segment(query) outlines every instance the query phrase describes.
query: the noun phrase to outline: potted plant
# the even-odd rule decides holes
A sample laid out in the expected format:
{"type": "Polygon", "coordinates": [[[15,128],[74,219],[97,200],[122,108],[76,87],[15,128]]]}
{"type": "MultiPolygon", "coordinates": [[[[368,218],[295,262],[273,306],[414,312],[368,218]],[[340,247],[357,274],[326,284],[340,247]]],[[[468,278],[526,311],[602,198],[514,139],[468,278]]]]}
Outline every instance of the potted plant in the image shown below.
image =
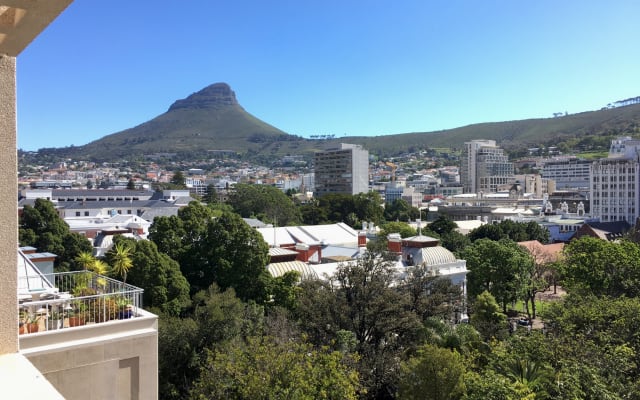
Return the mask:
{"type": "Polygon", "coordinates": [[[48,330],[54,330],[61,329],[63,325],[63,317],[61,313],[57,311],[52,311],[50,315],[49,324],[48,330]]]}
{"type": "Polygon", "coordinates": [[[84,303],[79,300],[69,312],[69,316],[68,320],[69,322],[69,326],[72,327],[80,326],[85,324],[87,319],[86,311],[86,307],[84,303]]]}
{"type": "Polygon", "coordinates": [[[34,333],[39,331],[39,321],[40,317],[35,315],[27,315],[25,322],[26,329],[28,333],[34,333]]]}

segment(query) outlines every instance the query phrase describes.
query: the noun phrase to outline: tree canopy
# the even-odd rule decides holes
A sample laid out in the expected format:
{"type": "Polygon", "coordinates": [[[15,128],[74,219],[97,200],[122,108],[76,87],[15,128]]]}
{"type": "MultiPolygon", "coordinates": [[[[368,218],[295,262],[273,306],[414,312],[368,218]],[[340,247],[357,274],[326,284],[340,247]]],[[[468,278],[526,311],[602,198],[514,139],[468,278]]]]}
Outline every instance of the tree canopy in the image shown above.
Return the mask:
{"type": "Polygon", "coordinates": [[[278,226],[298,225],[302,222],[300,212],[292,200],[279,189],[275,187],[267,185],[237,184],[233,189],[230,194],[228,202],[238,214],[245,218],[257,218],[267,223],[271,223],[278,226]]]}
{"type": "Polygon", "coordinates": [[[260,234],[243,221],[241,217],[233,212],[225,211],[220,212],[193,201],[189,206],[182,208],[177,216],[157,218],[150,229],[149,238],[157,245],[158,250],[167,254],[179,263],[182,272],[189,282],[192,292],[205,289],[215,282],[223,289],[231,287],[235,289],[238,296],[245,301],[251,299],[261,303],[268,299],[268,289],[271,279],[266,267],[269,258],[267,245],[260,234]]]}
{"type": "Polygon", "coordinates": [[[549,231],[536,222],[532,221],[526,223],[516,222],[509,220],[504,220],[497,224],[486,224],[472,230],[468,235],[469,239],[473,242],[479,239],[485,238],[497,241],[504,239],[509,239],[515,242],[519,242],[533,240],[537,240],[543,244],[549,242],[549,231]]]}
{"type": "Polygon", "coordinates": [[[57,255],[55,265],[58,270],[82,269],[85,268],[75,261],[80,253],[92,253],[91,243],[82,235],[70,231],[69,227],[59,215],[51,201],[44,199],[36,199],[33,206],[25,205],[19,220],[19,242],[21,246],[32,246],[43,252],[50,252],[57,255]]]}

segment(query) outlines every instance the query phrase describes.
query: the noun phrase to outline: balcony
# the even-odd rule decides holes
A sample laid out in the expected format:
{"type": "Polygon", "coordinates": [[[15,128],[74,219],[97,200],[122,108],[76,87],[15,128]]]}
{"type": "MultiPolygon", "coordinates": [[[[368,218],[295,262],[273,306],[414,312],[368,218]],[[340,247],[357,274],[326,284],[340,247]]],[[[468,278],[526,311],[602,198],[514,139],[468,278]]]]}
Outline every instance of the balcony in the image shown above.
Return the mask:
{"type": "Polygon", "coordinates": [[[18,282],[19,318],[19,335],[33,335],[52,331],[71,330],[80,327],[101,324],[112,324],[117,321],[134,319],[148,314],[141,309],[143,289],[88,271],[83,271],[43,274],[36,269],[28,269],[26,274],[19,274],[18,282]]]}

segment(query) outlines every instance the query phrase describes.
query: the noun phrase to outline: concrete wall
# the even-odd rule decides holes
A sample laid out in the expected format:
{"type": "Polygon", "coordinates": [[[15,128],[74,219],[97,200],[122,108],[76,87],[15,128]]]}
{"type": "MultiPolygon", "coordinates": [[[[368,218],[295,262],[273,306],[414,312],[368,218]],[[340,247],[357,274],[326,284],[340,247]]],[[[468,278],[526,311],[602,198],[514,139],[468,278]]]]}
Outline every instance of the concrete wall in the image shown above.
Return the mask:
{"type": "Polygon", "coordinates": [[[158,372],[157,316],[142,311],[144,316],[127,320],[117,321],[20,336],[21,352],[67,400],[137,399],[142,400],[158,398],[158,372]]]}
{"type": "Polygon", "coordinates": [[[17,166],[16,131],[16,58],[0,54],[0,172],[0,188],[4,194],[0,199],[0,220],[2,224],[0,231],[0,275],[1,279],[0,300],[0,354],[18,352],[17,324],[18,320],[17,287],[17,274],[16,270],[17,262],[18,234],[17,200],[17,166]]]}

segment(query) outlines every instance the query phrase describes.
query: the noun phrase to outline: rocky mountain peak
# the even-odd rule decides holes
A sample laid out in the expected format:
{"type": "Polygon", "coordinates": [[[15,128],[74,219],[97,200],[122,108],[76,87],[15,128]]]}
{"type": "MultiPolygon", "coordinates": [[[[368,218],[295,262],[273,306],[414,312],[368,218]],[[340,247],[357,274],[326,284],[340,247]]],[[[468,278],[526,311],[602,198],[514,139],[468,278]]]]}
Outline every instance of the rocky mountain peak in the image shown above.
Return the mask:
{"type": "Polygon", "coordinates": [[[169,111],[185,108],[195,109],[212,108],[219,108],[238,104],[235,94],[228,84],[224,83],[215,83],[197,92],[192,94],[185,99],[177,100],[170,106],[169,111]]]}

